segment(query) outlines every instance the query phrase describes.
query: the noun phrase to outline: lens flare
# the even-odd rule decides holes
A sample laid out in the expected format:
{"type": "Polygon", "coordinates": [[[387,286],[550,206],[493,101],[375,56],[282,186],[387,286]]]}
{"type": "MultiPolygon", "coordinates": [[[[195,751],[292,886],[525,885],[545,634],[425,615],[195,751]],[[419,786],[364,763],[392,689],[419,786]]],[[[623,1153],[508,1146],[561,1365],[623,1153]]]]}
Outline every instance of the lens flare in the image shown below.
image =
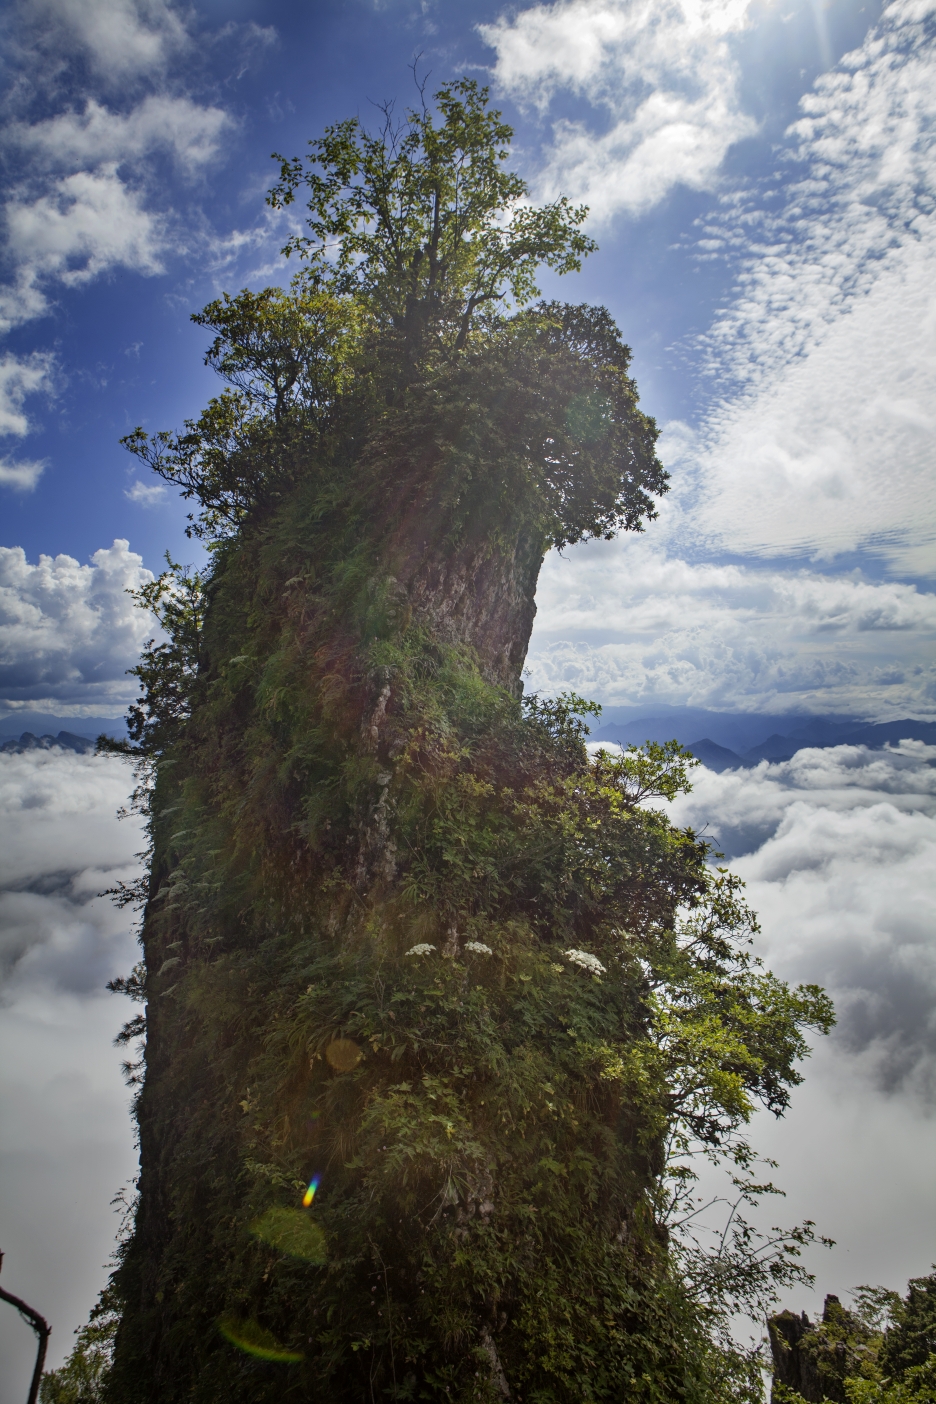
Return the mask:
{"type": "Polygon", "coordinates": [[[217,1324],[221,1333],[228,1342],[252,1357],[267,1361],[281,1363],[299,1363],[305,1358],[301,1352],[291,1351],[281,1346],[272,1333],[253,1320],[243,1320],[231,1317],[222,1317],[217,1324]]]}
{"type": "Polygon", "coordinates": [[[316,1264],[324,1264],[327,1260],[327,1241],[322,1227],[308,1214],[297,1208],[282,1206],[273,1206],[249,1226],[255,1237],[282,1253],[316,1264]]]}
{"type": "Polygon", "coordinates": [[[302,1200],[303,1206],[307,1208],[311,1206],[316,1192],[319,1185],[319,1176],[313,1176],[309,1183],[302,1200]]]}
{"type": "Polygon", "coordinates": [[[364,1055],[362,1049],[352,1038],[338,1038],[331,1041],[325,1050],[325,1056],[331,1067],[337,1072],[343,1073],[352,1071],[358,1066],[364,1055]]]}

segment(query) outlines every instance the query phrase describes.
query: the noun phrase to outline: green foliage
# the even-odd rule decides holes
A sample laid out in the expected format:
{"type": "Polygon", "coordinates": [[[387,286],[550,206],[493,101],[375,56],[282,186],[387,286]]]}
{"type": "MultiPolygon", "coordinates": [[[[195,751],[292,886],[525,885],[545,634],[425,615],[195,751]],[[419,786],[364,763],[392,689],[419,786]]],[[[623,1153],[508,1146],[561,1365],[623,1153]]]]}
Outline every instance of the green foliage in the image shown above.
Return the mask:
{"type": "Polygon", "coordinates": [[[190,533],[216,542],[234,534],[253,508],[268,503],[304,470],[313,456],[327,456],[338,419],[362,412],[356,393],[363,378],[369,321],[360,304],[319,291],[310,292],[299,278],[287,294],[277,287],[222,296],[191,319],[217,333],[204,358],[233,388],[212,399],[197,420],[186,420],[184,434],[161,431],[150,437],[140,426],[120,441],[153,471],[179,488],[184,499],[198,501],[203,513],[191,522],[190,533]]]}
{"type": "Polygon", "coordinates": [[[892,1306],[893,1325],[886,1336],[881,1358],[882,1369],[888,1374],[901,1375],[910,1368],[929,1366],[932,1371],[936,1362],[932,1361],[936,1354],[936,1267],[928,1277],[911,1279],[906,1298],[892,1306]]]}
{"type": "Polygon", "coordinates": [[[256,1238],[286,1255],[314,1263],[323,1263],[328,1259],[324,1234],[320,1226],[306,1213],[299,1209],[280,1205],[271,1207],[251,1225],[251,1231],[256,1238]]]}
{"type": "Polygon", "coordinates": [[[196,499],[203,510],[198,518],[190,515],[189,533],[216,542],[232,536],[254,508],[266,501],[284,479],[288,479],[294,459],[310,446],[302,425],[281,427],[270,416],[254,408],[247,396],[227,391],[212,400],[196,421],[186,421],[184,434],[160,431],[150,437],[140,426],[120,441],[154,472],[181,489],[184,500],[196,499]]]}
{"type": "Polygon", "coordinates": [[[849,1294],[853,1300],[852,1313],[865,1329],[873,1334],[881,1334],[890,1328],[893,1323],[895,1313],[901,1306],[900,1294],[884,1287],[862,1284],[851,1290],[849,1294]]]}
{"type": "MultiPolygon", "coordinates": [[[[631,354],[605,309],[543,304],[509,319],[494,320],[456,363],[443,362],[390,404],[384,380],[394,360],[360,341],[336,342],[333,382],[313,415],[287,396],[305,384],[299,371],[281,351],[281,326],[270,331],[264,294],[241,293],[225,309],[214,303],[201,315],[221,330],[208,355],[236,382],[179,435],[162,431],[151,437],[139,428],[121,442],[202,509],[190,530],[212,542],[228,538],[259,510],[269,513],[301,481],[315,484],[318,507],[352,514],[361,500],[381,499],[380,523],[385,531],[414,485],[392,475],[421,462],[438,482],[442,529],[455,541],[472,521],[508,538],[522,521],[544,549],[640,527],[655,515],[652,495],[665,492],[668,478],[655,456],[656,426],[639,411],[635,385],[627,373],[631,354]]],[[[287,327],[301,317],[292,311],[282,319],[287,327]]]]}
{"type": "Polygon", "coordinates": [[[534,1404],[716,1404],[760,1398],[757,1359],[732,1345],[727,1322],[738,1307],[759,1311],[781,1286],[808,1278],[798,1258],[813,1227],[758,1238],[738,1210],[761,1194],[744,1128],[759,1104],[782,1115],[811,1031],[831,1026],[831,1005],[816,987],[790,988],[762,969],[749,948],[757,925],[731,875],[712,868],[707,843],[672,824],[662,805],[689,787],[692,759],[675,743],[589,759],[584,719],[600,710],[577,697],[521,699],[520,679],[539,564],[547,547],[640,528],[666,484],[618,330],[604,309],[528,304],[538,264],[566,271],[588,250],[578,210],[523,206],[523,184],[503,170],[509,131],[469,80],[441,89],[436,104],[373,137],[347,122],[314,143],[310,168],[287,162],[273,203],[290,203],[303,181],[310,188],[310,235],[294,243],[308,265],[291,287],[217,300],[195,319],[216,333],[206,357],[230,385],[182,435],[133,433],[127,445],[199,506],[192,528],[213,547],[206,576],[174,565],[137,597],[166,632],[144,650],[129,728],[152,850],[144,899],[144,967],[115,985],[147,1004],[120,1037],[146,1037],[145,1074],[136,1103],[141,1149],[140,1209],[112,1285],[122,1306],[107,1404],[263,1404],[284,1399],[493,1401],[511,1393],[534,1404]],[[694,1156],[727,1161],[737,1199],[715,1253],[694,1236],[694,1156]]]}
{"type": "Polygon", "coordinates": [[[936,1353],[925,1364],[909,1367],[898,1380],[851,1378],[846,1383],[846,1397],[849,1404],[931,1404],[936,1397],[936,1353]]]}
{"type": "Polygon", "coordinates": [[[47,1371],[42,1377],[39,1396],[40,1404],[103,1404],[119,1316],[119,1306],[112,1289],[106,1289],[92,1312],[88,1324],[78,1329],[76,1343],[65,1364],[55,1371],[47,1371]]]}
{"type": "Polygon", "coordinates": [[[275,209],[290,205],[303,185],[308,188],[309,234],[293,236],[284,252],[298,252],[308,262],[312,283],[361,300],[380,325],[391,327],[402,335],[407,365],[435,344],[456,351],[464,347],[478,311],[509,295],[519,307],[536,297],[535,272],[543,263],[561,273],[576,270],[595,244],[578,230],[588,210],[571,206],[564,196],[539,210],[525,202],[529,191],[522,179],[504,168],[513,131],[487,108],[488,90],[469,79],[444,85],[434,97],[440,123],[426,105],[396,123],[389,107],[380,133],[371,136],[356,118],[337,124],[311,143],[308,160],[281,158],[281,179],[268,198],[275,209]]]}
{"type": "Polygon", "coordinates": [[[475,403],[487,402],[493,430],[477,457],[517,465],[499,506],[509,510],[510,495],[519,492],[526,511],[540,521],[546,544],[559,547],[592,537],[610,538],[620,530],[641,530],[641,522],[657,515],[650,495],[665,492],[668,479],[654,456],[656,425],[639,412],[635,385],[627,373],[631,351],[621,343],[620,332],[604,308],[541,303],[503,325],[461,375],[475,403]]]}
{"type": "Polygon", "coordinates": [[[180,566],[166,553],[168,568],[157,579],[129,592],[138,606],[154,616],[165,636],[161,642],[152,637],[144,646],[140,663],[128,671],[139,680],[141,699],[130,707],[127,719],[130,747],[102,735],[98,742],[99,751],[150,757],[164,755],[177,738],[190,713],[192,689],[201,663],[201,645],[206,606],[206,578],[202,573],[180,566]]]}
{"type": "Polygon", "coordinates": [[[361,467],[371,462],[382,479],[388,463],[422,458],[446,487],[447,529],[457,533],[482,502],[491,521],[526,519],[548,547],[634,528],[653,513],[652,494],[665,491],[667,478],[654,454],[655,425],[638,411],[636,390],[627,373],[630,355],[606,311],[549,304],[508,317],[500,305],[508,293],[516,310],[532,301],[538,265],[570,272],[594,244],[577,230],[585,214],[562,199],[541,210],[524,203],[526,187],[502,168],[511,132],[487,106],[487,92],[468,79],[439,91],[440,127],[427,108],[372,138],[354,120],[330,129],[314,146],[308,172],[300,161],[283,163],[282,180],[270,197],[274,205],[290,204],[301,184],[310,186],[310,235],[291,242],[309,263],[287,294],[274,287],[215,300],[193,319],[217,333],[205,358],[231,385],[179,434],[136,430],[121,442],[200,507],[190,530],[212,541],[230,537],[257,509],[269,510],[302,476],[324,474],[319,497],[346,498],[374,484],[360,481],[361,467]]]}
{"type": "Polygon", "coordinates": [[[217,332],[204,360],[253,407],[269,413],[278,424],[290,413],[312,422],[320,434],[326,432],[336,405],[354,384],[355,368],[369,323],[358,301],[310,291],[298,278],[287,295],[278,288],[267,288],[258,293],[244,290],[232,298],[227,293],[192,317],[193,322],[217,332]]]}

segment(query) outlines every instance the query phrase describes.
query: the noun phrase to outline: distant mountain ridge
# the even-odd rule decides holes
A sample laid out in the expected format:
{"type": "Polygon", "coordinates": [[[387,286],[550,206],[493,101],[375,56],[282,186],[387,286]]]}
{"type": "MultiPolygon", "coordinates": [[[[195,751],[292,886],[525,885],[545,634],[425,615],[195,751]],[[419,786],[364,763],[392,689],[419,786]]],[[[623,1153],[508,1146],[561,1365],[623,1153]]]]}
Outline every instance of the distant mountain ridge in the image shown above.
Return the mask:
{"type": "MultiPolygon", "coordinates": [[[[613,741],[623,746],[676,739],[710,769],[718,772],[735,768],[750,768],[765,760],[774,763],[790,760],[797,751],[808,747],[826,748],[842,744],[861,744],[875,750],[907,738],[936,745],[936,722],[909,719],[871,724],[854,717],[709,712],[698,708],[676,708],[636,717],[626,715],[637,709],[605,707],[603,716],[620,716],[597,726],[591,733],[591,741],[613,741]]],[[[125,719],[104,717],[63,718],[49,714],[24,712],[0,719],[0,753],[21,753],[29,750],[62,748],[79,754],[93,752],[97,735],[102,732],[119,738],[126,735],[125,719]],[[37,730],[18,730],[23,723],[37,730]]]]}
{"type": "Polygon", "coordinates": [[[119,739],[126,736],[126,723],[124,717],[98,716],[66,716],[25,710],[9,713],[0,719],[0,742],[17,738],[28,732],[37,737],[54,736],[62,732],[96,741],[97,736],[104,733],[119,739]]]}
{"type": "Polygon", "coordinates": [[[18,738],[14,737],[0,744],[0,753],[23,753],[27,751],[60,749],[82,754],[94,752],[96,743],[93,739],[62,730],[56,736],[46,735],[39,737],[28,731],[22,733],[18,738]]]}
{"type": "Polygon", "coordinates": [[[936,745],[936,723],[909,718],[881,723],[866,723],[854,718],[753,716],[749,714],[708,713],[688,708],[616,722],[611,721],[595,728],[590,735],[593,741],[609,740],[623,746],[675,739],[688,748],[707,767],[718,772],[735,768],[750,768],[765,760],[776,763],[791,759],[801,748],[827,748],[844,744],[863,745],[875,750],[908,738],[936,745]],[[706,722],[708,734],[698,736],[706,722]]]}

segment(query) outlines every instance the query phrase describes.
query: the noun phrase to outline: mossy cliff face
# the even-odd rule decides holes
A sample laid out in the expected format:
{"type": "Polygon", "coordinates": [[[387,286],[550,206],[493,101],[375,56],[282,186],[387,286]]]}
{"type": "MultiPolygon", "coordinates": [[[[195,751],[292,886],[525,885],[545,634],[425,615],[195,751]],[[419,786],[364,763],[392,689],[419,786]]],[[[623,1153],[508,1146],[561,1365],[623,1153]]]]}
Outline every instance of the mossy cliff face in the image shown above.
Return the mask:
{"type": "Polygon", "coordinates": [[[305,263],[291,287],[222,297],[194,318],[216,335],[206,357],[229,387],[179,434],[134,432],[123,442],[199,506],[191,529],[212,545],[204,580],[175,569],[140,593],[169,632],[144,650],[130,726],[152,846],[140,968],[116,986],[147,1002],[124,1034],[147,1036],[137,1105],[141,1164],[136,1220],[98,1314],[95,1339],[117,1335],[104,1395],[110,1404],[520,1400],[712,1404],[761,1398],[759,1365],[729,1341],[728,1316],[803,1276],[794,1261],[807,1227],[774,1251],[735,1213],[715,1257],[667,1233],[671,1220],[693,1221],[691,1152],[730,1157],[742,1199],[759,1194],[743,1129],[756,1101],[781,1114],[806,1049],[803,1028],[828,1029],[832,1008],[815,987],[791,990],[759,967],[748,950],[756,925],[731,875],[707,866],[708,846],[652,806],[686,787],[689,761],[675,743],[616,758],[586,755],[583,701],[522,698],[521,675],[545,550],[641,527],[667,483],[616,326],[603,308],[533,303],[537,267],[572,273],[593,245],[580,229],[587,213],[561,198],[537,210],[506,163],[510,132],[473,81],[460,80],[373,136],[353,120],[328,129],[305,161],[285,160],[270,203],[281,207],[308,190],[308,233],[289,241],[305,263]]]}
{"type": "Polygon", "coordinates": [[[139,1099],[141,1207],[118,1281],[124,1305],[109,1396],[114,1400],[454,1398],[610,1398],[629,1379],[637,1397],[691,1397],[688,1362],[667,1357],[676,1316],[647,1193],[660,1169],[667,1092],[645,1038],[645,943],[671,927],[676,906],[703,893],[702,847],[635,804],[618,778],[587,766],[579,726],[567,712],[517,702],[545,536],[522,493],[476,492],[464,469],[464,433],[420,417],[381,431],[342,480],[317,464],[224,548],[213,573],[189,720],[161,760],[152,805],[155,849],[144,931],[147,1007],[146,1077],[139,1099]],[[300,1203],[312,1177],[320,1181],[310,1209],[300,1203]],[[270,1210],[287,1215],[274,1233],[270,1210]]]}
{"type": "Polygon", "coordinates": [[[777,1314],[767,1323],[774,1369],[772,1397],[774,1404],[781,1404],[790,1398],[821,1404],[848,1404],[849,1398],[846,1381],[860,1376],[875,1359],[880,1341],[855,1315],[843,1307],[838,1296],[826,1295],[821,1322],[813,1324],[804,1312],[799,1316],[789,1311],[777,1314]]]}
{"type": "Polygon", "coordinates": [[[243,456],[278,465],[216,551],[206,587],[168,594],[170,644],[154,646],[139,669],[146,696],[135,727],[144,744],[153,853],[143,932],[145,967],[132,987],[147,1000],[145,1068],[137,1105],[141,1158],[138,1215],[111,1289],[120,1319],[106,1395],[111,1404],[369,1400],[706,1401],[758,1398],[757,1374],[718,1337],[708,1282],[734,1301],[763,1267],[683,1273],[667,1238],[666,1157],[695,1145],[750,1161],[738,1132],[756,1099],[781,1112],[808,1025],[827,1027],[831,1014],[819,991],[790,991],[744,954],[755,925],[730,877],[706,866],[707,846],[651,806],[686,784],[686,761],[675,745],[617,759],[586,756],[580,702],[523,701],[520,676],[533,618],[536,576],[548,545],[638,523],[664,478],[607,314],[549,308],[401,394],[353,404],[329,440],[297,419],[240,425],[243,456]],[[591,360],[577,332],[591,318],[605,350],[591,360]]]}

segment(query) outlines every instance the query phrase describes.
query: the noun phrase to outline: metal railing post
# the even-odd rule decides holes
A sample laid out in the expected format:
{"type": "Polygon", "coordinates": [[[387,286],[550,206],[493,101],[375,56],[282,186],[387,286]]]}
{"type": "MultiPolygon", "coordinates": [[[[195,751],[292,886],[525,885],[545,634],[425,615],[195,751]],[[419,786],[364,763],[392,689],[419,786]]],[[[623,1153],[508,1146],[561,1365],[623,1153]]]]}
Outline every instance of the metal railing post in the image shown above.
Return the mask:
{"type": "MultiPolygon", "coordinates": [[[[37,1404],[40,1384],[46,1355],[48,1340],[51,1328],[42,1316],[21,1299],[0,1287],[0,1298],[14,1306],[33,1328],[38,1337],[37,1358],[26,1404],[37,1404]]],[[[0,1269],[2,1269],[3,1253],[0,1251],[0,1269]]]]}

